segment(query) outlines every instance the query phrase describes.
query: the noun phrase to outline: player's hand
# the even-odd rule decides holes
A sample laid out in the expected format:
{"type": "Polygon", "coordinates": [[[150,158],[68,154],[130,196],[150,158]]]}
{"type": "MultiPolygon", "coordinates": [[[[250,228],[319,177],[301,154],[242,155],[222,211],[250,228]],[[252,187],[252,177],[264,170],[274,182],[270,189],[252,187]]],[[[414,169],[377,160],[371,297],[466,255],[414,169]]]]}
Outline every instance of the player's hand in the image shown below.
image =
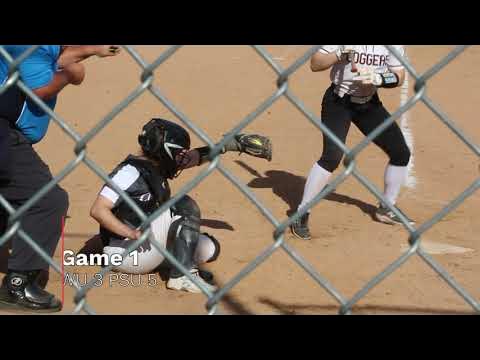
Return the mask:
{"type": "Polygon", "coordinates": [[[96,49],[95,54],[99,57],[105,57],[114,56],[120,53],[121,49],[118,45],[98,45],[96,49]]]}
{"type": "Polygon", "coordinates": [[[129,236],[127,237],[132,240],[137,240],[141,237],[142,233],[141,231],[140,233],[140,231],[136,229],[132,229],[129,236]]]}
{"type": "Polygon", "coordinates": [[[352,49],[350,48],[345,48],[342,46],[335,52],[339,63],[348,63],[353,61],[354,52],[356,52],[352,49]]]}
{"type": "Polygon", "coordinates": [[[353,81],[357,83],[361,83],[363,85],[369,85],[380,86],[382,83],[382,78],[380,74],[374,72],[374,70],[369,68],[359,68],[359,69],[356,76],[352,78],[352,82],[353,81]]]}

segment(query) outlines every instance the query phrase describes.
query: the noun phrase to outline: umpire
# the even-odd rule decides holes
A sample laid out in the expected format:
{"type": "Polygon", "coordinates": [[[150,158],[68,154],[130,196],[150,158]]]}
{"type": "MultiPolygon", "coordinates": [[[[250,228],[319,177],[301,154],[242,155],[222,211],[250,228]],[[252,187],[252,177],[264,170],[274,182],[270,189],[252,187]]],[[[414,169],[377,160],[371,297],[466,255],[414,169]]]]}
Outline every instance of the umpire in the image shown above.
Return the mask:
{"type": "MultiPolygon", "coordinates": [[[[52,179],[52,175],[48,167],[39,156],[32,145],[42,140],[48,129],[50,117],[14,85],[0,96],[0,193],[16,209],[20,207],[52,179]]],[[[59,93],[66,85],[81,85],[86,72],[80,61],[94,54],[101,47],[75,47],[72,51],[59,45],[42,45],[18,65],[21,80],[53,111],[59,93]],[[64,54],[69,61],[62,61],[64,54]]],[[[8,259],[8,269],[0,288],[0,308],[5,308],[41,312],[53,312],[61,310],[62,304],[54,295],[47,292],[39,284],[39,275],[43,269],[48,271],[49,265],[23,240],[16,234],[11,238],[12,244],[11,253],[8,259]]],[[[68,210],[68,195],[59,185],[55,186],[30,208],[26,212],[20,220],[22,229],[49,255],[53,256],[62,232],[62,221],[68,210]]],[[[15,59],[28,49],[30,45],[4,45],[3,48],[15,59]]],[[[4,84],[8,78],[8,63],[4,57],[0,55],[0,84],[4,84]]],[[[8,223],[8,213],[0,205],[0,236],[6,231],[8,223]]]]}

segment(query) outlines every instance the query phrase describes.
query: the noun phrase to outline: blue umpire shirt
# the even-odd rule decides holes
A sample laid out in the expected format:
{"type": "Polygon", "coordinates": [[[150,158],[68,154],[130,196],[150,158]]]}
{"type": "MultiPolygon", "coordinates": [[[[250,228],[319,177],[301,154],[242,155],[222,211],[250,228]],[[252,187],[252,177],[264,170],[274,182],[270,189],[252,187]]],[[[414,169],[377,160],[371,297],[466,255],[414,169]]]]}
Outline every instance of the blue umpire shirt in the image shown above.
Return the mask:
{"type": "MultiPolygon", "coordinates": [[[[48,85],[52,80],[57,69],[57,61],[60,54],[60,45],[42,45],[18,65],[21,80],[32,90],[48,85]]],[[[39,142],[46,134],[51,117],[47,114],[30,99],[22,96],[22,100],[18,105],[5,103],[8,100],[4,100],[2,106],[19,106],[18,110],[13,119],[9,119],[25,136],[32,144],[39,142]]],[[[31,46],[29,45],[3,45],[3,47],[11,56],[14,59],[18,57],[31,46]]],[[[0,54],[0,84],[4,84],[8,77],[8,63],[4,57],[0,54]]],[[[46,105],[53,110],[56,104],[57,96],[44,101],[46,105]]],[[[2,97],[0,94],[0,102],[2,102],[2,97]]]]}

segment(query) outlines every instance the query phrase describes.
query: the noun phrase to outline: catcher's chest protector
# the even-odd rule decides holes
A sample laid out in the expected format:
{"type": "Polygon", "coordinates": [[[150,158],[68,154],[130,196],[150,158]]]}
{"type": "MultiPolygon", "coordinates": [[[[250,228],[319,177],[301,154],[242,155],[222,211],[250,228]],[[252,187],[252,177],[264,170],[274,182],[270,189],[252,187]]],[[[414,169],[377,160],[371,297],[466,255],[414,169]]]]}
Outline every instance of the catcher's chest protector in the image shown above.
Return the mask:
{"type": "MultiPolygon", "coordinates": [[[[117,169],[130,165],[136,168],[140,174],[137,180],[125,191],[132,199],[140,209],[145,212],[147,216],[153,213],[159,207],[170,198],[171,193],[167,179],[160,173],[159,169],[155,167],[148,161],[130,156],[118,166],[117,169]]],[[[118,203],[112,210],[113,214],[123,222],[129,224],[130,226],[137,227],[141,224],[141,220],[133,210],[128,206],[126,202],[120,199],[118,203]]]]}

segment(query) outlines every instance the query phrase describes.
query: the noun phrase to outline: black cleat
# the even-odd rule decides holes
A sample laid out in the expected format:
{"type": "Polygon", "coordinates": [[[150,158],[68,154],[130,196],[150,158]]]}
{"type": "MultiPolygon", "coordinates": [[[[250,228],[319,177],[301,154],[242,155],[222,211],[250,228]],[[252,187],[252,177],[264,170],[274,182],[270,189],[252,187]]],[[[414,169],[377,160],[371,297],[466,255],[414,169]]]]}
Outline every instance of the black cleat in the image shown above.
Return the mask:
{"type": "MultiPolygon", "coordinates": [[[[403,224],[400,218],[392,211],[389,208],[385,207],[381,204],[376,211],[375,216],[376,219],[380,222],[391,225],[394,225],[398,224],[403,225],[403,224]]],[[[397,210],[405,216],[407,220],[410,225],[415,225],[415,222],[407,216],[401,210],[397,208],[397,210]]]]}
{"type": "Polygon", "coordinates": [[[306,213],[292,224],[291,226],[291,230],[294,235],[299,238],[305,240],[310,240],[311,238],[310,229],[309,231],[308,225],[309,213],[306,213]]]}
{"type": "Polygon", "coordinates": [[[9,270],[7,274],[3,279],[0,289],[0,309],[7,310],[12,310],[28,312],[48,313],[61,311],[62,307],[62,303],[53,295],[42,289],[37,282],[39,271],[13,271],[9,270]]]}
{"type": "Polygon", "coordinates": [[[215,285],[214,280],[214,275],[210,271],[199,269],[199,276],[204,280],[211,285],[215,285]]]}

